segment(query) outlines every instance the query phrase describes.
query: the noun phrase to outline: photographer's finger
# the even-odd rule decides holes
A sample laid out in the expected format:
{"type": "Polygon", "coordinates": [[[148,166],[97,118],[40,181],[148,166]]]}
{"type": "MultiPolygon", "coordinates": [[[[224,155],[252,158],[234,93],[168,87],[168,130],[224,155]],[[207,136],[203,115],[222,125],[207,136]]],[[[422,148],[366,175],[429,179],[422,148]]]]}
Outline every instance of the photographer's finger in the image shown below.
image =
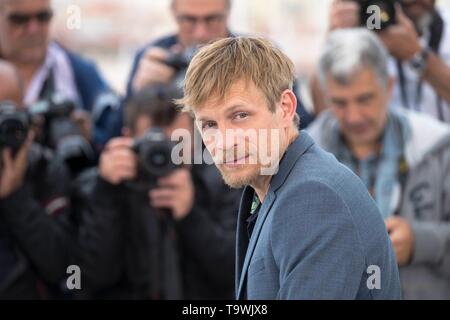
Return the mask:
{"type": "Polygon", "coordinates": [[[173,200],[167,200],[163,199],[159,200],[160,199],[153,201],[154,200],[150,200],[150,206],[154,208],[161,209],[168,208],[172,208],[173,206],[173,200]]]}
{"type": "Polygon", "coordinates": [[[128,170],[136,173],[137,171],[137,164],[133,161],[129,161],[129,159],[114,159],[112,165],[113,170],[119,169],[122,170],[128,170]]]}
{"type": "Polygon", "coordinates": [[[3,168],[4,171],[11,169],[13,165],[13,161],[12,152],[10,148],[6,148],[2,150],[2,154],[3,168]]]}
{"type": "Polygon", "coordinates": [[[160,189],[155,189],[150,191],[149,193],[149,197],[153,200],[155,201],[162,200],[169,200],[175,198],[176,194],[177,193],[172,190],[168,189],[164,189],[158,188],[160,189]]]}
{"type": "Polygon", "coordinates": [[[166,60],[168,56],[168,51],[162,48],[157,47],[153,47],[149,49],[145,52],[144,59],[149,60],[153,60],[160,61],[162,62],[166,60]]]}
{"type": "Polygon", "coordinates": [[[133,168],[126,166],[121,167],[115,168],[116,174],[123,180],[130,180],[136,178],[136,170],[133,168]]]}
{"type": "Polygon", "coordinates": [[[27,139],[23,145],[19,150],[16,155],[15,159],[13,160],[15,164],[20,166],[22,167],[26,165],[28,157],[28,153],[31,146],[32,142],[33,141],[28,138],[27,139]]]}
{"type": "Polygon", "coordinates": [[[172,175],[158,179],[158,185],[161,187],[172,189],[178,188],[184,185],[189,178],[188,174],[180,171],[184,169],[180,169],[176,171],[172,174],[172,175]]]}
{"type": "Polygon", "coordinates": [[[124,160],[136,162],[137,161],[137,157],[135,153],[131,148],[125,147],[119,147],[121,148],[116,148],[112,150],[108,151],[108,153],[109,157],[115,160],[116,159],[124,159],[124,160]]]}
{"type": "Polygon", "coordinates": [[[116,138],[112,140],[106,145],[105,150],[106,151],[111,151],[116,149],[125,148],[130,148],[133,146],[134,142],[135,141],[131,138],[123,137],[119,138],[116,138]]]}
{"type": "Polygon", "coordinates": [[[398,3],[395,4],[396,16],[397,24],[398,24],[410,27],[412,26],[413,28],[413,24],[409,17],[405,14],[400,4],[398,3]]]}
{"type": "Polygon", "coordinates": [[[170,49],[171,52],[175,54],[181,54],[183,51],[183,46],[181,44],[177,43],[173,45],[170,49]]]}

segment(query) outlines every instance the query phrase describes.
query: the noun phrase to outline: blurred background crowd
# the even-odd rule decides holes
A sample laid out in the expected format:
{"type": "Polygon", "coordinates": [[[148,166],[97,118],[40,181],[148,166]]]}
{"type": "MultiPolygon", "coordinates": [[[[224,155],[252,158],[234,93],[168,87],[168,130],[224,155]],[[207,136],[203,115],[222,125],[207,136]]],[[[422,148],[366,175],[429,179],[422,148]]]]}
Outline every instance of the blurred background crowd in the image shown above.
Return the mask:
{"type": "MultiPolygon", "coordinates": [[[[294,87],[302,129],[307,129],[318,143],[361,177],[380,209],[397,255],[404,297],[408,299],[450,299],[450,98],[450,0],[315,0],[230,1],[226,0],[0,0],[0,299],[233,299],[235,229],[241,190],[232,190],[224,184],[216,167],[206,164],[178,165],[171,162],[172,143],[168,138],[177,128],[193,134],[195,129],[191,116],[178,112],[172,100],[182,97],[182,82],[189,63],[199,46],[220,38],[250,35],[268,38],[287,53],[296,66],[297,80],[294,87]],[[381,7],[381,26],[371,32],[361,13],[371,4],[381,7]],[[78,266],[82,277],[74,281],[66,271],[69,266],[78,266]]],[[[189,145],[186,150],[203,153],[203,146],[189,145]]]]}

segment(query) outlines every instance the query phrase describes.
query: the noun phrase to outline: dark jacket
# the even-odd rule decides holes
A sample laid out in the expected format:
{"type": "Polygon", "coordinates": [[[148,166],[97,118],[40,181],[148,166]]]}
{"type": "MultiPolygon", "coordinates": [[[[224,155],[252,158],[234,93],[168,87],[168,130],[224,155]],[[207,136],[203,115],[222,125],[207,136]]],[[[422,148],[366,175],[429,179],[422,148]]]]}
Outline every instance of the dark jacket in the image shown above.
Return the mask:
{"type": "Polygon", "coordinates": [[[232,299],[234,280],[234,261],[235,229],[240,192],[231,190],[225,186],[217,169],[213,166],[194,165],[192,171],[193,182],[195,187],[195,199],[193,209],[185,219],[177,223],[170,219],[168,213],[160,213],[150,207],[147,192],[140,193],[124,185],[114,186],[102,180],[94,170],[79,178],[76,204],[82,204],[74,210],[81,213],[81,222],[79,232],[79,260],[83,271],[84,287],[84,295],[80,298],[134,299],[232,299]]]}
{"type": "MultiPolygon", "coordinates": [[[[159,47],[165,49],[169,49],[178,43],[178,39],[177,35],[170,35],[157,40],[149,44],[138,50],[135,56],[132,67],[127,86],[127,91],[126,98],[130,97],[133,93],[132,86],[140,61],[144,54],[149,48],[154,47],[159,47]]],[[[314,116],[309,113],[304,106],[301,99],[298,90],[298,85],[297,81],[294,85],[294,92],[298,99],[297,112],[300,117],[301,121],[301,129],[306,128],[314,120],[314,116]]]]}
{"type": "Polygon", "coordinates": [[[24,185],[16,192],[7,198],[0,200],[0,299],[29,299],[52,298],[59,292],[58,288],[66,274],[66,270],[68,266],[71,225],[69,218],[69,173],[64,164],[49,151],[37,145],[33,145],[29,154],[29,164],[24,185]]]}
{"type": "Polygon", "coordinates": [[[90,61],[71,51],[64,49],[68,57],[72,67],[74,75],[76,87],[80,96],[83,109],[91,113],[93,117],[94,132],[93,143],[98,151],[105,145],[108,140],[121,134],[122,124],[122,109],[120,101],[115,95],[113,91],[101,75],[94,62],[90,61]]]}

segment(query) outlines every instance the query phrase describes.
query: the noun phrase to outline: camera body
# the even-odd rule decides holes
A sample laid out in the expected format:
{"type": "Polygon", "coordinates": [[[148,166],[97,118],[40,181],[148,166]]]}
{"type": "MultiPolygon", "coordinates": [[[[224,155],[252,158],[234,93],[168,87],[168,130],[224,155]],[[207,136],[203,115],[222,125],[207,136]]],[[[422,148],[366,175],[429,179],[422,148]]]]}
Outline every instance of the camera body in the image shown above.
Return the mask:
{"type": "Polygon", "coordinates": [[[138,157],[138,178],[130,183],[132,187],[145,190],[145,191],[153,188],[157,186],[157,179],[167,176],[178,168],[180,167],[172,161],[172,151],[176,144],[170,140],[160,128],[152,128],[140,139],[135,140],[133,148],[138,157]]]}
{"type": "Polygon", "coordinates": [[[183,52],[179,53],[177,53],[169,52],[167,59],[163,62],[167,65],[174,69],[178,72],[188,68],[190,62],[197,52],[198,50],[198,46],[193,46],[186,48],[183,52]]]}
{"type": "Polygon", "coordinates": [[[396,23],[396,4],[400,1],[396,0],[351,0],[357,2],[360,6],[360,17],[361,25],[375,31],[382,31],[396,23]],[[380,16],[373,16],[378,14],[380,16]]]}
{"type": "Polygon", "coordinates": [[[0,150],[3,150],[5,148],[9,148],[12,150],[12,154],[15,155],[19,150],[25,142],[27,138],[30,125],[30,117],[26,112],[20,111],[17,109],[16,105],[11,102],[0,102],[0,150]]]}
{"type": "Polygon", "coordinates": [[[40,101],[29,107],[29,112],[32,118],[40,118],[42,121],[42,131],[37,140],[43,145],[48,147],[64,160],[74,174],[79,172],[93,163],[95,155],[91,145],[82,135],[77,125],[72,121],[71,116],[76,107],[72,101],[55,92],[49,99],[40,101]]]}
{"type": "Polygon", "coordinates": [[[199,46],[192,46],[187,48],[181,53],[176,53],[170,52],[167,58],[164,62],[166,65],[174,69],[176,73],[172,82],[174,83],[176,87],[182,89],[187,70],[192,59],[199,50],[199,46]]]}

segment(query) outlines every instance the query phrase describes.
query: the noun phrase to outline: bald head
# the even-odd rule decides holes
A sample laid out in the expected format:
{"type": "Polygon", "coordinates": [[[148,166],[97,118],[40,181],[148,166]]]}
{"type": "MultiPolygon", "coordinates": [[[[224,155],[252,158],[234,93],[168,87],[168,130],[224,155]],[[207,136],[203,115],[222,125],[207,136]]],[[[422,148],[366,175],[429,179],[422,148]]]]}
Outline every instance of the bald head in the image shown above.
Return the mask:
{"type": "MultiPolygon", "coordinates": [[[[214,3],[214,1],[218,2],[222,2],[221,1],[225,3],[226,8],[229,9],[231,8],[231,4],[232,0],[212,0],[214,3]]],[[[171,3],[172,8],[176,8],[175,7],[177,3],[177,2],[182,1],[184,0],[172,0],[171,3]]],[[[0,0],[1,1],[13,1],[11,0],[0,0]]]]}
{"type": "MultiPolygon", "coordinates": [[[[0,60],[0,83],[2,84],[0,87],[0,101],[9,101],[14,102],[17,106],[21,106],[23,98],[23,87],[22,82],[19,75],[17,71],[13,65],[3,60],[0,60]]],[[[5,0],[0,0],[1,1],[5,0]]]]}
{"type": "Polygon", "coordinates": [[[51,0],[0,0],[0,50],[2,58],[14,63],[16,66],[23,65],[30,65],[37,68],[44,62],[47,50],[50,34],[50,24],[52,15],[51,0]],[[42,20],[36,17],[42,13],[44,13],[42,20]]]}

